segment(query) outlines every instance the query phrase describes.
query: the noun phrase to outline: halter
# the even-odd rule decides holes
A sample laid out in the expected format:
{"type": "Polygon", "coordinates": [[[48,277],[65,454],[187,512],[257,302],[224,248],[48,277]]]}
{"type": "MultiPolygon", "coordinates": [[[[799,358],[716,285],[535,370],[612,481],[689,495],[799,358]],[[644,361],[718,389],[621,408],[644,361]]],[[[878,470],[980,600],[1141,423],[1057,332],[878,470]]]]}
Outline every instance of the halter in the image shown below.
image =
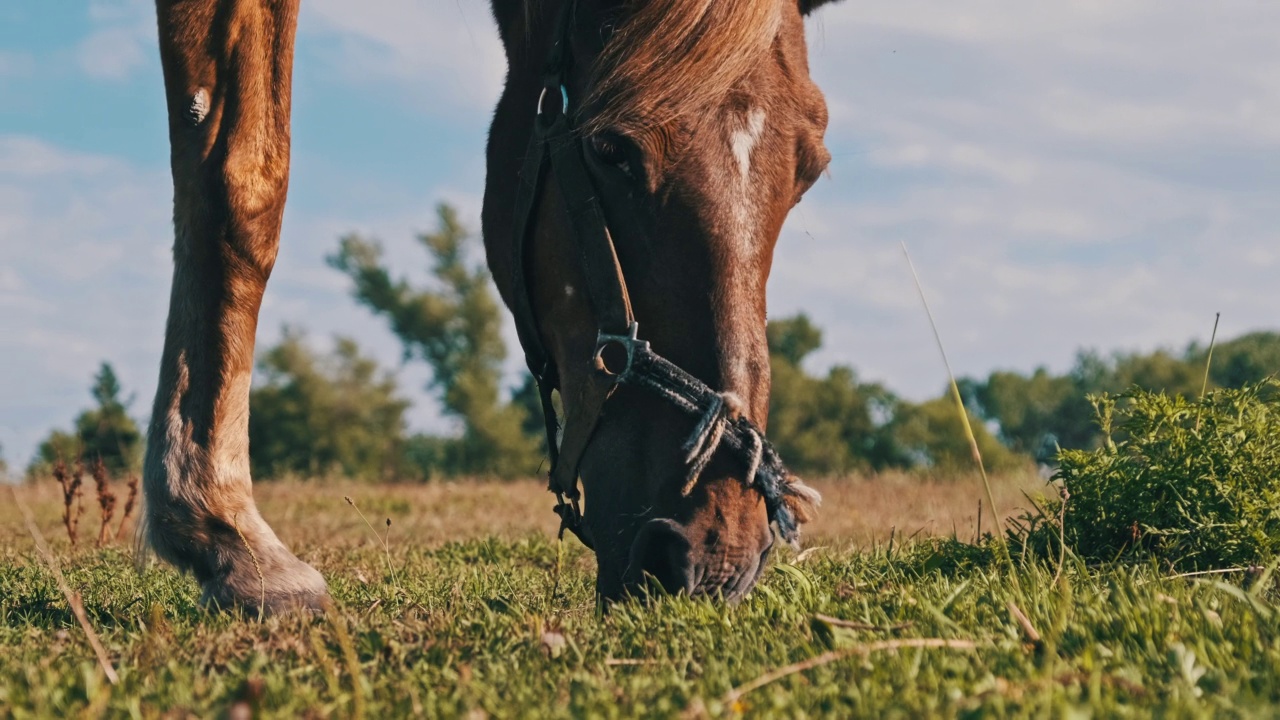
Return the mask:
{"type": "Polygon", "coordinates": [[[769,517],[784,541],[794,545],[798,540],[798,523],[784,497],[811,498],[815,493],[788,472],[761,430],[747,418],[734,415],[727,397],[656,353],[639,335],[625,280],[596,187],[585,164],[583,142],[569,116],[570,100],[566,82],[572,63],[569,46],[573,0],[565,0],[559,15],[559,34],[549,53],[528,149],[523,162],[515,203],[512,309],[526,362],[538,385],[550,459],[549,488],[558,497],[555,511],[561,519],[560,537],[567,529],[590,548],[592,543],[583,526],[578,483],[579,467],[607,401],[620,383],[647,389],[699,421],[682,448],[688,470],[681,493],[688,495],[720,446],[730,447],[746,466],[744,481],[763,495],[769,517]],[[588,366],[587,381],[567,408],[561,441],[556,443],[560,425],[551,395],[560,386],[558,370],[542,342],[529,293],[525,265],[534,207],[549,174],[558,183],[597,324],[597,341],[593,355],[582,360],[588,366]]]}

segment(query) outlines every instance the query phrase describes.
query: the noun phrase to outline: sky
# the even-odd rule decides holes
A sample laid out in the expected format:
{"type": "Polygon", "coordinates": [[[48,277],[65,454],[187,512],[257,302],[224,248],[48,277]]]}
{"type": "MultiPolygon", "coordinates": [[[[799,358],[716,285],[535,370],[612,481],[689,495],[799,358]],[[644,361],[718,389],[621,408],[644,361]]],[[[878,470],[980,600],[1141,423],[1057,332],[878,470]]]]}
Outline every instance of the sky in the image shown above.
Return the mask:
{"type": "MultiPolygon", "coordinates": [[[[1079,349],[1143,351],[1208,340],[1215,312],[1222,312],[1220,338],[1280,326],[1280,42],[1280,3],[1264,0],[1066,0],[1048,4],[1015,0],[853,0],[827,5],[808,21],[812,73],[830,103],[830,170],[791,215],[779,243],[768,294],[771,317],[805,311],[825,332],[825,346],[808,362],[813,372],[840,363],[917,401],[940,393],[947,378],[901,249],[910,248],[956,373],[982,377],[994,369],[1069,369],[1079,349]]],[[[6,0],[0,4],[0,443],[11,467],[25,467],[40,439],[90,405],[91,377],[104,359],[114,364],[139,420],[146,420],[154,393],[171,275],[171,181],[153,2],[149,0],[6,0]]],[[[466,0],[303,0],[295,65],[292,180],[280,254],[261,312],[259,348],[276,342],[285,323],[305,328],[318,348],[328,349],[335,334],[349,336],[400,376],[413,430],[447,431],[420,365],[402,365],[399,344],[383,323],[351,301],[347,280],[323,262],[345,232],[377,237],[406,276],[425,279],[426,259],[413,237],[434,227],[435,204],[453,202],[473,229],[479,227],[485,133],[506,66],[485,1],[466,0]]],[[[518,369],[513,330],[508,326],[512,378],[518,369]]]]}

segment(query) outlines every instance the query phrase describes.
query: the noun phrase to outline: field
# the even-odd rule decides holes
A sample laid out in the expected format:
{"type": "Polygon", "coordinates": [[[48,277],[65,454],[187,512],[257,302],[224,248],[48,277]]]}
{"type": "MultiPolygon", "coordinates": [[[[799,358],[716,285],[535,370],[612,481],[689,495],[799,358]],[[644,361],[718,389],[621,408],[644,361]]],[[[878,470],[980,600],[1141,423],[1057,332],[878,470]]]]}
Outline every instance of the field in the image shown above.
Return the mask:
{"type": "MultiPolygon", "coordinates": [[[[154,563],[138,574],[128,542],[96,548],[96,509],[87,497],[79,547],[71,549],[61,522],[61,497],[53,485],[21,488],[70,583],[79,593],[120,680],[109,684],[6,491],[0,506],[0,717],[425,716],[507,717],[754,716],[1273,716],[1280,697],[1280,619],[1268,571],[1173,577],[1160,568],[1021,562],[1011,571],[989,543],[975,546],[979,489],[974,479],[932,482],[895,476],[817,483],[827,499],[821,518],[807,529],[804,553],[782,551],[753,593],[737,607],[676,597],[619,604],[602,616],[592,600],[593,557],[575,542],[555,543],[550,497],[535,482],[384,487],[293,483],[258,487],[260,507],[288,544],[327,576],[339,610],[322,619],[210,616],[197,605],[193,581],[154,563]],[[386,540],[387,551],[344,496],[349,496],[386,540]]],[[[1042,480],[1011,476],[996,480],[997,502],[1008,513],[1029,507],[1021,491],[1044,492],[1042,480]]]]}

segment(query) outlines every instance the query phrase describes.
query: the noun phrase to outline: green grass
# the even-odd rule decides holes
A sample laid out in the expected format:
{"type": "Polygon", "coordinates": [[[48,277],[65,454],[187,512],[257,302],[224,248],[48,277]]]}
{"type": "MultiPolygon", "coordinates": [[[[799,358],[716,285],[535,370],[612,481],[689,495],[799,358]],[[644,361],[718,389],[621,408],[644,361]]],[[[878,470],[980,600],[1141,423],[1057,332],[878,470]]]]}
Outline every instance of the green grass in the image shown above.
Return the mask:
{"type": "MultiPolygon", "coordinates": [[[[0,515],[0,717],[224,715],[239,701],[253,702],[264,715],[425,716],[592,717],[749,715],[902,717],[947,716],[1269,716],[1280,696],[1280,618],[1271,580],[1232,575],[1170,578],[1154,567],[1067,568],[1055,586],[1053,566],[1020,565],[1017,584],[988,548],[935,539],[889,549],[830,546],[800,558],[789,552],[777,559],[748,599],[736,607],[679,597],[621,604],[601,616],[592,601],[593,560],[581,547],[567,543],[563,563],[549,534],[519,532],[423,546],[393,532],[390,544],[399,586],[393,586],[381,546],[364,532],[298,549],[328,577],[339,611],[327,619],[257,619],[208,614],[197,606],[194,582],[160,565],[138,575],[129,554],[118,548],[68,550],[64,537],[55,546],[70,584],[83,593],[84,605],[121,677],[119,686],[108,685],[62,595],[17,526],[6,527],[0,515]],[[790,664],[814,658],[835,649],[847,656],[766,684],[733,702],[723,701],[731,690],[790,664]],[[859,646],[917,638],[972,640],[975,649],[889,649],[860,653],[859,646]],[[1042,641],[1033,644],[1009,610],[1011,601],[1023,610],[1042,641]],[[873,625],[871,630],[846,630],[818,615],[873,625]]],[[[331,502],[325,512],[352,514],[351,508],[331,502]]]]}

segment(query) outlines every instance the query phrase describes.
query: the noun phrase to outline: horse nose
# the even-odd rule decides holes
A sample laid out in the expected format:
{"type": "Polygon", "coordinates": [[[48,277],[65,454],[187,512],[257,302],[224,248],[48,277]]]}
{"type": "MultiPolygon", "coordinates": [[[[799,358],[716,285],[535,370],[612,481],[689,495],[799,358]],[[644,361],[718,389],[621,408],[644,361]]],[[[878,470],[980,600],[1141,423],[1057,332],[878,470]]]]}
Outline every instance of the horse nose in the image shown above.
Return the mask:
{"type": "Polygon", "coordinates": [[[628,584],[637,585],[644,583],[646,574],[657,580],[668,593],[691,592],[693,584],[692,546],[684,527],[670,519],[654,519],[642,526],[631,547],[630,566],[627,579],[628,584]]]}

